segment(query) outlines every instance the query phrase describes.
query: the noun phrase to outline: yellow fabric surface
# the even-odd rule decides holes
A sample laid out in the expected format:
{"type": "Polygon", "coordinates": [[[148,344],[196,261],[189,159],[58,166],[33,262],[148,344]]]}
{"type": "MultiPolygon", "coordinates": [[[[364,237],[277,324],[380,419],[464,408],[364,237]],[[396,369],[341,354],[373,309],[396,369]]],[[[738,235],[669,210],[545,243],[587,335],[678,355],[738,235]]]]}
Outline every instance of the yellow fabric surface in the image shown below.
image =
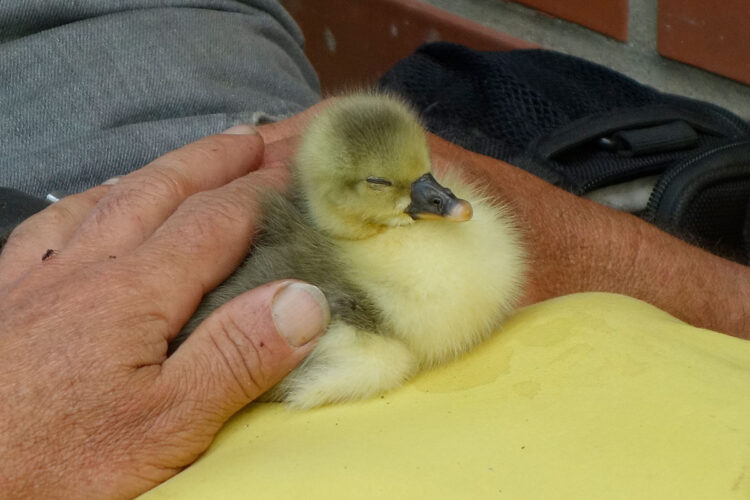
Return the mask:
{"type": "Polygon", "coordinates": [[[418,376],[405,386],[374,400],[293,412],[278,404],[252,404],[230,421],[204,456],[176,477],[141,497],[145,499],[362,499],[425,498],[466,499],[489,498],[528,499],[750,499],[750,342],[691,327],[640,301],[612,294],[577,294],[521,309],[496,336],[458,361],[418,376]]]}

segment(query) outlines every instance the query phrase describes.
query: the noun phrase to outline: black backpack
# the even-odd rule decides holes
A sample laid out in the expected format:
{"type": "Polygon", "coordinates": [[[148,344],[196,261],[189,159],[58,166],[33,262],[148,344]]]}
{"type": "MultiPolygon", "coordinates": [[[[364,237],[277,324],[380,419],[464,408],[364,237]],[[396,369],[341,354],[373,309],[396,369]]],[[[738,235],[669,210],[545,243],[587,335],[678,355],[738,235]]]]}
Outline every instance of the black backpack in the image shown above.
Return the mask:
{"type": "Polygon", "coordinates": [[[657,91],[605,67],[571,56],[547,50],[520,50],[504,52],[479,52],[449,42],[428,43],[390,69],[380,80],[381,87],[406,97],[420,112],[425,126],[432,132],[467,149],[512,163],[566,190],[630,212],[687,241],[737,262],[750,263],[750,125],[735,115],[715,105],[657,91]]]}

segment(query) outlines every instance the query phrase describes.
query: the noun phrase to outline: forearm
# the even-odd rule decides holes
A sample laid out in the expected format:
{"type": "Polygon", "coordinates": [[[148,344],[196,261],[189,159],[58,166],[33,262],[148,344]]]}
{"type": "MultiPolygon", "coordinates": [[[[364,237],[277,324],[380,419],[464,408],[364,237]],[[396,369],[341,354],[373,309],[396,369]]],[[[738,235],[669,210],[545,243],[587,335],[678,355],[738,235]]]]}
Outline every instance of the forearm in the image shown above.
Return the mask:
{"type": "Polygon", "coordinates": [[[646,301],[693,325],[712,329],[750,340],[750,268],[720,258],[671,236],[634,216],[613,210],[554,187],[530,174],[508,164],[466,151],[438,139],[433,139],[433,151],[445,160],[454,159],[470,179],[478,180],[511,206],[524,233],[529,253],[529,275],[523,305],[570,293],[588,291],[604,291],[624,294],[646,301]]]}

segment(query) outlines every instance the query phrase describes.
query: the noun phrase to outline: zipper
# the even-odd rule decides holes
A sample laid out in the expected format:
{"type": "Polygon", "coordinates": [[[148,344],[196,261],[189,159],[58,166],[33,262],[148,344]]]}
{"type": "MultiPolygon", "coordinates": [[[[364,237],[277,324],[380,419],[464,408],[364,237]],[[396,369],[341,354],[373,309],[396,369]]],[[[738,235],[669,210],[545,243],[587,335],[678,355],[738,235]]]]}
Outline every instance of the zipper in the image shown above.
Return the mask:
{"type": "MultiPolygon", "coordinates": [[[[596,177],[582,184],[580,188],[580,193],[584,194],[607,186],[618,184],[624,181],[618,180],[622,178],[624,174],[629,174],[628,177],[632,180],[633,178],[639,178],[645,176],[658,175],[660,174],[659,170],[653,171],[649,173],[644,173],[644,171],[653,168],[653,163],[649,165],[643,165],[637,169],[634,168],[625,173],[620,173],[615,176],[611,175],[608,177],[596,177]],[[636,172],[635,177],[632,174],[636,172]],[[615,179],[613,183],[613,178],[615,179]]],[[[668,164],[675,161],[675,158],[662,160],[662,163],[668,164]]],[[[660,169],[662,172],[667,171],[669,167],[660,169]]]]}
{"type": "MultiPolygon", "coordinates": [[[[690,161],[697,161],[716,152],[718,152],[735,145],[744,144],[740,139],[746,140],[747,135],[731,135],[730,132],[725,135],[719,136],[725,140],[735,140],[736,142],[719,146],[700,154],[698,157],[691,158],[690,161]]],[[[589,180],[580,186],[580,193],[587,193],[593,190],[617,183],[612,181],[612,176],[603,178],[600,176],[589,180]]],[[[631,177],[635,173],[636,177],[642,177],[645,171],[651,172],[644,175],[658,175],[660,172],[652,170],[654,163],[647,163],[642,164],[639,168],[627,172],[631,177]]],[[[721,112],[709,109],[705,112],[716,118],[720,118],[734,129],[736,134],[742,132],[738,130],[738,125],[732,122],[730,117],[724,116],[721,112]]],[[[679,160],[679,156],[671,159],[662,159],[661,162],[667,165],[662,170],[666,176],[674,167],[669,168],[669,164],[679,160]]],[[[618,178],[622,177],[623,173],[614,176],[618,178]]],[[[680,168],[686,168],[690,163],[684,165],[680,168]]],[[[673,151],[673,153],[678,153],[681,151],[673,151]]],[[[601,148],[603,151],[607,148],[601,148]]],[[[644,157],[650,156],[646,154],[644,157]]],[[[662,182],[660,181],[657,186],[662,182]]]]}
{"type": "MultiPolygon", "coordinates": [[[[740,119],[727,110],[712,104],[672,94],[667,94],[669,102],[673,105],[687,106],[698,113],[707,113],[719,119],[733,129],[735,134],[746,136],[750,131],[748,123],[740,119]]],[[[731,139],[731,135],[726,137],[731,139]]]]}
{"type": "Polygon", "coordinates": [[[680,165],[671,168],[659,179],[650,196],[648,203],[642,216],[646,220],[652,223],[658,207],[667,188],[673,180],[689,167],[715,154],[738,147],[750,145],[750,140],[747,140],[730,143],[704,152],[686,161],[680,165]]]}

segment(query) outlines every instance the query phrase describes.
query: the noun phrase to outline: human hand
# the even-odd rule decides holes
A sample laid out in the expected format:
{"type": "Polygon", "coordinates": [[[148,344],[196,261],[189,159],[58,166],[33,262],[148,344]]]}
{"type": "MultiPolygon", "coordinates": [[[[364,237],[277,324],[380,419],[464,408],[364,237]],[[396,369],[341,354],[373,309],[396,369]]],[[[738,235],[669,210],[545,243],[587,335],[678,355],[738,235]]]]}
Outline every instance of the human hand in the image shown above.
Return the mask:
{"type": "Polygon", "coordinates": [[[244,257],[255,226],[257,192],[284,187],[288,173],[280,165],[285,142],[266,147],[264,168],[257,169],[264,154],[263,141],[246,126],[225,134],[208,137],[159,158],[150,165],[119,180],[64,199],[27,220],[14,232],[0,256],[0,475],[3,498],[128,498],[150,489],[188,465],[206,449],[224,422],[234,413],[277,382],[307,355],[329,319],[324,295],[312,286],[289,281],[265,285],[233,299],[205,320],[173,355],[166,358],[168,342],[191,316],[203,294],[222,281],[244,257]]]}

